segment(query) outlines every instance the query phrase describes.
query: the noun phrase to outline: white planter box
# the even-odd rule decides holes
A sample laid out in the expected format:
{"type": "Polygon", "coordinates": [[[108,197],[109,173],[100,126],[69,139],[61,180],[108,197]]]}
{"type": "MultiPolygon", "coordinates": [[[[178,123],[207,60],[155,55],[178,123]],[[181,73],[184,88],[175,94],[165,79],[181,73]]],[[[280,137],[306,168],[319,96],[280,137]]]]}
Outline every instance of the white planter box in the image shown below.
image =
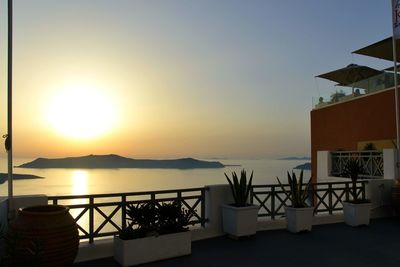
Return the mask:
{"type": "Polygon", "coordinates": [[[258,217],[258,213],[259,207],[255,205],[251,205],[246,207],[236,207],[229,205],[222,205],[222,212],[223,228],[224,232],[234,237],[249,236],[256,234],[258,217]]]}
{"type": "Polygon", "coordinates": [[[295,233],[303,231],[311,231],[312,227],[313,219],[314,207],[299,208],[285,207],[285,211],[288,231],[295,233]]]}
{"type": "Polygon", "coordinates": [[[164,259],[187,255],[191,254],[191,232],[189,231],[178,233],[134,239],[130,240],[121,240],[118,236],[114,236],[114,257],[118,263],[124,266],[138,265],[139,264],[156,261],[164,259]]]}
{"type": "Polygon", "coordinates": [[[365,225],[369,225],[370,219],[370,212],[372,205],[371,203],[354,204],[354,203],[347,202],[343,202],[343,206],[344,218],[346,224],[353,226],[365,225]]]}

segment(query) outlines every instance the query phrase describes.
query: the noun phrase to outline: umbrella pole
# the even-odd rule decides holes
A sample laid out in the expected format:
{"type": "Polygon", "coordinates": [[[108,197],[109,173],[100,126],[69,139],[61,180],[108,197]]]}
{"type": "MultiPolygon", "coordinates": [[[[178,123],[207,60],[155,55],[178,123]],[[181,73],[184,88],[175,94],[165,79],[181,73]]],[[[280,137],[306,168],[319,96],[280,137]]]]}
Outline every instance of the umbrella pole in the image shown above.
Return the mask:
{"type": "Polygon", "coordinates": [[[8,0],[8,43],[7,76],[7,84],[8,82],[7,91],[7,127],[8,129],[6,142],[6,146],[8,154],[8,192],[9,214],[9,220],[14,216],[13,197],[13,165],[12,142],[12,58],[13,38],[13,34],[12,30],[13,26],[12,24],[13,20],[13,0],[8,0]]]}
{"type": "Polygon", "coordinates": [[[396,146],[398,150],[400,145],[400,140],[399,121],[399,109],[398,88],[397,69],[396,49],[396,41],[393,37],[393,47],[394,75],[394,80],[395,94],[395,98],[396,118],[396,146]]]}
{"type": "Polygon", "coordinates": [[[400,142],[400,135],[399,124],[400,126],[399,117],[399,98],[398,89],[397,68],[397,61],[396,40],[393,35],[393,51],[394,71],[394,78],[395,94],[395,98],[396,126],[396,138],[397,158],[396,163],[397,179],[400,179],[399,178],[400,170],[399,172],[400,164],[399,160],[400,156],[399,154],[400,142]]]}

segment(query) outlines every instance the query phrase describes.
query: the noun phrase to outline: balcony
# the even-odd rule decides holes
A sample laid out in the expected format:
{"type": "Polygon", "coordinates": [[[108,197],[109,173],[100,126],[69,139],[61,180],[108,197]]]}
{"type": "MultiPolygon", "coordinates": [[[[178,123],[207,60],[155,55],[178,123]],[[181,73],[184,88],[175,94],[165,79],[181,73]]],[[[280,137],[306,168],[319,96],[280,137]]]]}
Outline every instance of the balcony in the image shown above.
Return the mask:
{"type": "MultiPolygon", "coordinates": [[[[146,266],[219,266],[223,263],[228,266],[243,265],[260,266],[266,262],[285,266],[295,262],[306,264],[314,263],[320,256],[321,261],[334,251],[336,257],[329,262],[337,266],[345,266],[348,261],[348,253],[354,253],[349,263],[357,262],[376,263],[362,258],[363,251],[374,250],[382,254],[386,250],[376,244],[395,244],[400,236],[400,232],[397,219],[389,219],[393,214],[390,204],[390,187],[384,179],[362,180],[357,183],[357,194],[372,201],[371,218],[386,218],[373,221],[370,227],[353,228],[343,224],[342,202],[349,198],[351,185],[350,181],[316,183],[309,192],[307,201],[314,206],[313,224],[316,229],[307,234],[290,234],[285,230],[284,206],[290,203],[281,187],[275,184],[265,185],[253,185],[251,189],[250,201],[259,206],[257,229],[258,232],[256,236],[235,242],[225,237],[221,229],[221,205],[232,202],[229,185],[212,185],[204,187],[142,192],[70,196],[42,196],[19,198],[16,202],[21,206],[45,199],[50,204],[62,204],[68,206],[78,225],[81,241],[76,266],[117,266],[113,259],[113,236],[126,226],[126,206],[131,203],[153,202],[157,205],[175,200],[181,202],[186,211],[193,214],[193,225],[190,230],[193,243],[192,256],[150,264],[146,266]],[[287,258],[284,253],[295,250],[296,257],[287,258]],[[303,253],[313,253],[313,257],[306,257],[303,253]],[[397,228],[388,234],[384,231],[391,231],[390,227],[397,228]],[[352,247],[358,248],[355,253],[352,247]]],[[[388,264],[383,266],[391,266],[388,258],[388,264]]]]}
{"type": "MultiPolygon", "coordinates": [[[[211,266],[264,266],[299,266],[352,267],[356,266],[371,267],[381,266],[390,267],[397,267],[400,262],[400,255],[398,251],[398,243],[400,239],[400,218],[395,218],[373,219],[368,227],[353,228],[341,223],[315,226],[311,233],[299,234],[292,234],[284,230],[258,232],[256,236],[238,241],[229,239],[225,236],[193,242],[192,247],[192,255],[143,265],[150,267],[211,266]]],[[[100,266],[109,267],[120,266],[110,257],[102,259],[74,264],[78,267],[95,267],[100,266]]]]}
{"type": "MultiPolygon", "coordinates": [[[[332,105],[349,101],[354,100],[358,98],[378,93],[382,91],[390,89],[394,87],[394,76],[392,72],[385,71],[380,74],[371,77],[367,79],[361,80],[353,84],[347,85],[335,85],[336,88],[340,87],[344,89],[337,89],[329,94],[324,94],[318,97],[313,97],[312,101],[314,110],[332,105]],[[351,89],[346,89],[346,87],[349,88],[351,89]]],[[[400,80],[400,74],[399,77],[400,80]]]]}

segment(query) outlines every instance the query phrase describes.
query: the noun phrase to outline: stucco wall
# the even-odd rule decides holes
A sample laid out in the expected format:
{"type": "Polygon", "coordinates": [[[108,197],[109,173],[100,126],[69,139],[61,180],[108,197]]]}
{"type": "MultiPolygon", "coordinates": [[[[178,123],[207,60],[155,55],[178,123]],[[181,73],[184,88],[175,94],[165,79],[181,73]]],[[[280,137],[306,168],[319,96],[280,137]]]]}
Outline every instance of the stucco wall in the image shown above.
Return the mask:
{"type": "Polygon", "coordinates": [[[341,149],[342,150],[357,150],[357,143],[361,142],[377,140],[396,139],[395,112],[394,90],[390,89],[373,94],[352,99],[346,102],[336,104],[311,111],[311,148],[312,174],[314,179],[316,179],[317,169],[317,151],[325,150],[330,151],[341,149]]]}

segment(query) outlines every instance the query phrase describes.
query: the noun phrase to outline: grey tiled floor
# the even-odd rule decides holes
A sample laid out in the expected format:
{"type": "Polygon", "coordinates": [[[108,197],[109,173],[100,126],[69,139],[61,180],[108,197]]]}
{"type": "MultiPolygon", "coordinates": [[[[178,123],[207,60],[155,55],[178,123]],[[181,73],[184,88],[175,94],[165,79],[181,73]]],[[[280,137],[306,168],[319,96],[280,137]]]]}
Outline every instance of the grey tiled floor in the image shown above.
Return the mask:
{"type": "MultiPolygon", "coordinates": [[[[367,267],[371,266],[382,267],[400,266],[400,218],[388,218],[373,220],[369,226],[353,228],[342,223],[337,224],[314,226],[312,232],[296,234],[292,234],[284,230],[258,232],[256,236],[238,241],[232,240],[226,237],[222,237],[199,241],[192,243],[192,255],[143,265],[143,267],[168,267],[199,266],[203,267],[258,266],[271,266],[344,267],[367,267]]],[[[119,266],[111,257],[100,260],[76,264],[75,267],[106,267],[119,266]]]]}

